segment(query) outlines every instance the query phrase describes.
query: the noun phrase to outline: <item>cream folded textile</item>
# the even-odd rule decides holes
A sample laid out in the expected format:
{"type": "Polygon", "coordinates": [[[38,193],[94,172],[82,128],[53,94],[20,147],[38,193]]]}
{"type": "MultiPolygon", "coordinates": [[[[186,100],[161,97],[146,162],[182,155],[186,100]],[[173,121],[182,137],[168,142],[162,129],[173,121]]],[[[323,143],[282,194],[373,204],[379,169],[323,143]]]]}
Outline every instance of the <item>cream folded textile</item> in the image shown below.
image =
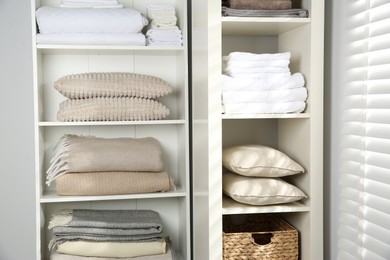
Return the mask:
{"type": "Polygon", "coordinates": [[[238,9],[265,9],[272,10],[289,9],[293,6],[290,0],[230,0],[228,1],[230,9],[231,8],[238,9]]]}
{"type": "Polygon", "coordinates": [[[39,29],[39,33],[45,34],[72,33],[101,33],[124,34],[129,34],[140,33],[144,26],[148,25],[148,19],[141,14],[138,10],[130,8],[63,8],[59,7],[41,6],[36,12],[36,18],[39,29]]]}
{"type": "Polygon", "coordinates": [[[120,171],[141,171],[158,172],[162,171],[163,164],[162,159],[162,151],[159,143],[154,137],[138,138],[107,138],[87,137],[67,134],[62,137],[55,148],[51,162],[51,165],[47,171],[47,175],[46,179],[48,184],[55,179],[65,174],[73,172],[120,171]]]}
{"type": "Polygon", "coordinates": [[[84,196],[103,195],[109,195],[132,194],[158,192],[163,192],[171,190],[174,186],[173,182],[167,172],[88,172],[82,173],[72,173],[61,176],[56,179],[56,190],[58,195],[84,196]]]}
{"type": "Polygon", "coordinates": [[[75,255],[61,254],[55,251],[51,254],[50,260],[115,260],[113,259],[122,260],[175,260],[176,258],[174,252],[171,248],[168,242],[167,245],[167,252],[164,254],[160,254],[145,256],[126,258],[116,258],[96,257],[77,256],[75,255]]]}
{"type": "Polygon", "coordinates": [[[128,257],[136,257],[149,255],[164,254],[166,253],[166,240],[158,240],[156,241],[148,241],[144,242],[140,241],[134,242],[103,242],[81,241],[67,241],[62,243],[57,246],[57,252],[65,254],[84,256],[105,257],[119,258],[128,257]]]}
{"type": "Polygon", "coordinates": [[[261,79],[243,78],[236,78],[230,77],[226,75],[222,75],[222,91],[261,91],[282,89],[286,89],[299,88],[304,86],[305,82],[303,75],[300,73],[295,73],[289,77],[281,78],[265,78],[261,79]]]}
{"type": "Polygon", "coordinates": [[[54,82],[54,87],[64,96],[71,99],[79,99],[101,97],[135,97],[152,99],[164,96],[172,92],[172,87],[165,81],[160,78],[154,76],[141,74],[120,72],[91,72],[89,73],[74,74],[63,76],[54,82]]]}
{"type": "Polygon", "coordinates": [[[225,114],[253,114],[262,113],[266,114],[275,113],[299,113],[304,111],[306,103],[302,101],[296,101],[292,102],[270,103],[229,103],[223,105],[225,114]]]}
{"type": "Polygon", "coordinates": [[[285,89],[279,90],[257,91],[222,91],[222,99],[224,104],[243,103],[278,103],[296,101],[306,101],[307,97],[307,89],[303,87],[299,88],[289,89],[283,90],[285,89]]]}
{"type": "Polygon", "coordinates": [[[161,103],[155,100],[151,99],[128,97],[113,98],[99,97],[100,98],[79,99],[63,101],[60,105],[57,114],[57,119],[60,121],[72,122],[85,121],[136,121],[159,120],[169,116],[169,109],[161,103]]]}
{"type": "Polygon", "coordinates": [[[146,46],[145,35],[141,33],[123,34],[99,33],[64,33],[48,34],[44,34],[38,33],[36,36],[36,42],[39,44],[70,44],[81,45],[85,44],[92,45],[115,45],[138,46],[146,46]]]}

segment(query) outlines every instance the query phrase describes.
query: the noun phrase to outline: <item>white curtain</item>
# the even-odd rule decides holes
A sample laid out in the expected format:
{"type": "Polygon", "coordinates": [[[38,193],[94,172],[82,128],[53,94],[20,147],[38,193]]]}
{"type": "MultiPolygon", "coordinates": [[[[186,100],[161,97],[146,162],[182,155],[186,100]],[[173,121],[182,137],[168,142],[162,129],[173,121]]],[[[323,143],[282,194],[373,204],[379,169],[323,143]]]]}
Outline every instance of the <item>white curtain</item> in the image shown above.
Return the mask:
{"type": "Polygon", "coordinates": [[[342,84],[342,111],[340,174],[340,188],[338,242],[338,260],[355,260],[359,259],[372,260],[380,259],[389,260],[390,256],[390,0],[345,0],[345,39],[343,60],[344,84],[342,84]]]}

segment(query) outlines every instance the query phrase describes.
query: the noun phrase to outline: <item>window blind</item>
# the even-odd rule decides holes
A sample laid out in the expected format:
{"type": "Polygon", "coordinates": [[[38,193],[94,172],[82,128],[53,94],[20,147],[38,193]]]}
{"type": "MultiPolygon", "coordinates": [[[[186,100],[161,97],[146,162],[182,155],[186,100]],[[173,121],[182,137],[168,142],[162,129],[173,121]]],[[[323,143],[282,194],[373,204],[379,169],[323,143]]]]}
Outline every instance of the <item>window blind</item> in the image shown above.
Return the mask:
{"type": "Polygon", "coordinates": [[[390,25],[390,0],[347,0],[345,15],[345,74],[342,98],[343,109],[342,113],[340,185],[340,208],[338,236],[338,259],[343,260],[368,259],[366,260],[390,259],[390,25]]]}

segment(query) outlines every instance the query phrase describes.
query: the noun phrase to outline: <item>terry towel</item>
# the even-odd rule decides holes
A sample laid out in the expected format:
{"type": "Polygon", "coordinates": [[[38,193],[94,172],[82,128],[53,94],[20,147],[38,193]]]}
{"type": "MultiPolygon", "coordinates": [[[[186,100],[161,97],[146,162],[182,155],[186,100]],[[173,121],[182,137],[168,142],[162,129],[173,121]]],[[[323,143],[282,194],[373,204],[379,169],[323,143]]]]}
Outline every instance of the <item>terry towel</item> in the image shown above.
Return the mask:
{"type": "Polygon", "coordinates": [[[270,10],[285,9],[291,9],[292,5],[291,1],[289,0],[229,0],[227,5],[231,8],[238,9],[266,9],[270,10]]]}

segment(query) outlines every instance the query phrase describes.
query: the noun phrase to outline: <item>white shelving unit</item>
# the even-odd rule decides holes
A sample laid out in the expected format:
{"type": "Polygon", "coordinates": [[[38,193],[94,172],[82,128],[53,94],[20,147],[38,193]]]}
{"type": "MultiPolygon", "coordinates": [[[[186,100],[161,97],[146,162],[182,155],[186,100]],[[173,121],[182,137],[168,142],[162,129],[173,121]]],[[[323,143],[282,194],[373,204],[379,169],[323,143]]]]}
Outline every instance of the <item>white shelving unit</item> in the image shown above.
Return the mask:
{"type": "Polygon", "coordinates": [[[147,6],[151,4],[170,4],[175,6],[178,24],[182,31],[184,40],[183,47],[116,46],[84,45],[35,45],[36,22],[35,17],[35,10],[43,5],[55,6],[59,5],[59,0],[32,0],[32,15],[34,66],[35,133],[36,155],[36,189],[37,199],[36,210],[37,250],[36,259],[49,259],[48,244],[51,238],[51,233],[47,228],[48,221],[54,212],[67,208],[118,209],[151,209],[159,212],[163,223],[164,233],[169,236],[180,259],[191,259],[190,208],[189,125],[189,98],[187,25],[188,19],[187,15],[188,1],[182,0],[119,0],[124,6],[134,8],[145,14],[147,6]],[[174,180],[178,188],[171,192],[109,196],[58,196],[54,184],[48,187],[45,183],[45,175],[54,146],[64,134],[93,135],[100,137],[125,137],[140,138],[150,136],[154,137],[162,144],[164,168],[174,180]],[[57,122],[56,115],[59,105],[65,98],[56,91],[53,86],[54,81],[65,75],[87,72],[132,72],[157,76],[168,82],[174,89],[173,93],[159,100],[170,109],[170,116],[164,120],[146,121],[72,122],[57,122]]]}
{"type": "Polygon", "coordinates": [[[194,203],[203,214],[207,213],[207,219],[194,224],[194,252],[202,252],[197,259],[205,259],[205,254],[210,259],[222,259],[222,215],[273,213],[281,216],[298,229],[300,238],[300,260],[323,259],[323,208],[322,180],[323,130],[323,63],[324,1],[303,0],[293,2],[294,6],[308,9],[310,18],[263,18],[241,17],[221,17],[220,3],[210,3],[202,1],[193,4],[194,17],[203,11],[208,13],[208,20],[193,19],[193,35],[198,35],[204,41],[193,41],[193,67],[202,64],[207,68],[200,71],[193,69],[193,86],[193,113],[194,143],[203,139],[206,146],[194,145],[194,176],[198,176],[194,183],[194,203]],[[290,51],[292,55],[290,66],[291,72],[301,72],[304,76],[309,95],[305,112],[298,114],[281,114],[227,115],[221,114],[221,56],[234,51],[243,51],[255,53],[273,53],[290,51]],[[252,206],[238,203],[222,195],[222,165],[221,154],[224,147],[250,143],[268,145],[284,152],[303,166],[306,173],[289,177],[284,179],[298,187],[308,195],[308,199],[293,203],[270,206],[252,206]],[[204,241],[202,233],[208,233],[208,239],[204,241]],[[202,106],[195,101],[201,99],[205,100],[202,106]],[[208,220],[206,227],[200,225],[208,220]]]}

